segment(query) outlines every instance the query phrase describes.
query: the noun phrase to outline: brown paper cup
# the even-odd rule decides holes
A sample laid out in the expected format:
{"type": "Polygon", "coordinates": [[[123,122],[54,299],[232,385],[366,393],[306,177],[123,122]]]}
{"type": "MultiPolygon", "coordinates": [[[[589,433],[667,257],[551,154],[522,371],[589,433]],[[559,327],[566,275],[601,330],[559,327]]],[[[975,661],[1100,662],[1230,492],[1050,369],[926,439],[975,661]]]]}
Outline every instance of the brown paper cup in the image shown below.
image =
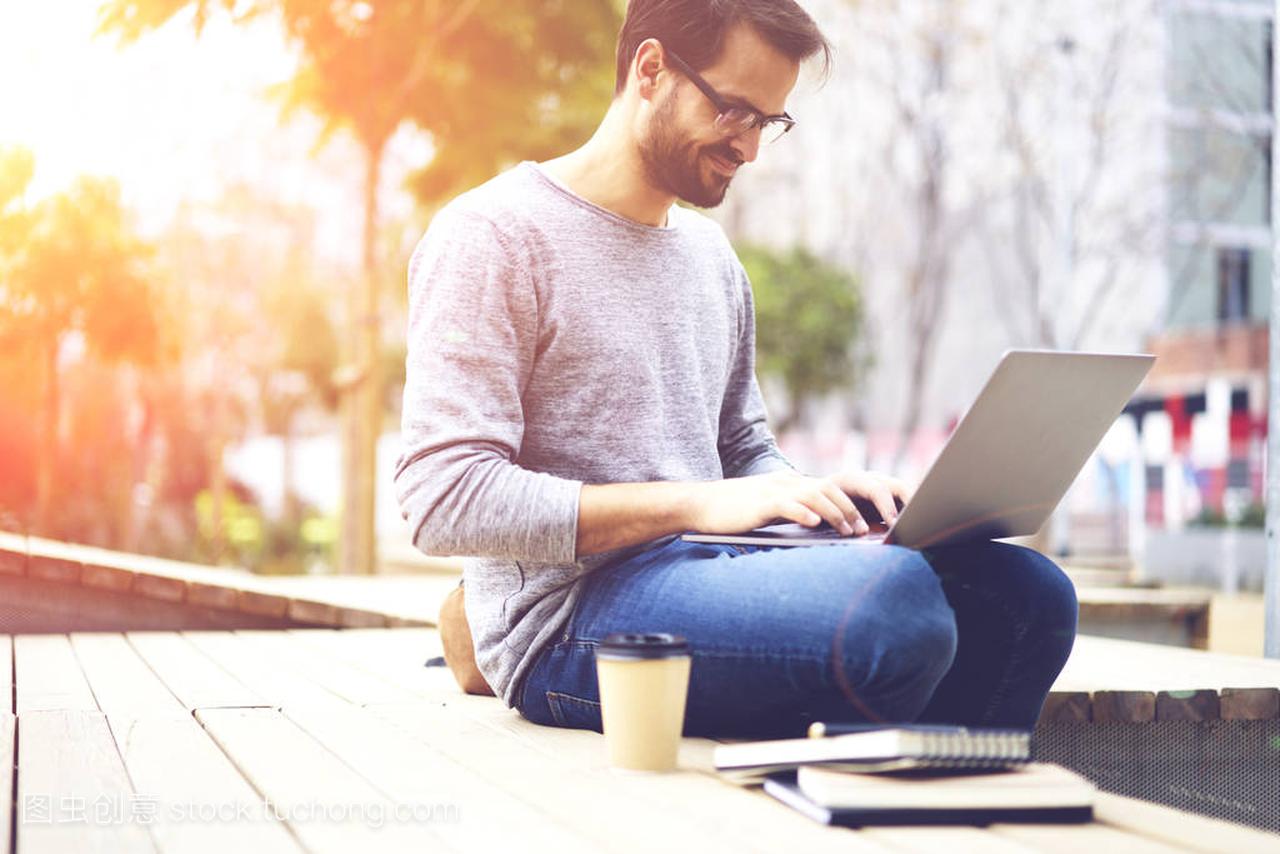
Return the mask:
{"type": "Polygon", "coordinates": [[[675,769],[684,716],[691,663],[688,645],[684,638],[667,634],[640,634],[620,633],[607,636],[597,648],[596,657],[603,726],[609,765],[614,768],[637,771],[669,771],[675,769]]]}

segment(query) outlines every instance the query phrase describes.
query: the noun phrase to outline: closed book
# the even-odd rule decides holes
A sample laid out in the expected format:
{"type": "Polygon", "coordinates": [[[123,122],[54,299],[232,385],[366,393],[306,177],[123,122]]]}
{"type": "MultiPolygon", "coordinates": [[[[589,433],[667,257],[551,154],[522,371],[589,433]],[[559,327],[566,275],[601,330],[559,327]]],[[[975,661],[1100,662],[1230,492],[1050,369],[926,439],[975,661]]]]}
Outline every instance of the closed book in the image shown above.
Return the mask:
{"type": "Polygon", "coordinates": [[[812,766],[772,775],[765,780],[765,792],[821,823],[851,826],[878,824],[986,824],[996,822],[1078,822],[1091,820],[1095,789],[1088,781],[1055,765],[1034,763],[1002,771],[971,773],[941,772],[919,772],[865,775],[812,766]]]}
{"type": "Polygon", "coordinates": [[[743,783],[770,773],[811,765],[824,765],[861,773],[894,772],[916,769],[998,769],[1029,762],[1031,733],[1024,730],[991,729],[917,725],[903,725],[888,727],[869,727],[862,731],[817,738],[787,739],[718,745],[714,752],[714,762],[718,771],[743,783]]]}

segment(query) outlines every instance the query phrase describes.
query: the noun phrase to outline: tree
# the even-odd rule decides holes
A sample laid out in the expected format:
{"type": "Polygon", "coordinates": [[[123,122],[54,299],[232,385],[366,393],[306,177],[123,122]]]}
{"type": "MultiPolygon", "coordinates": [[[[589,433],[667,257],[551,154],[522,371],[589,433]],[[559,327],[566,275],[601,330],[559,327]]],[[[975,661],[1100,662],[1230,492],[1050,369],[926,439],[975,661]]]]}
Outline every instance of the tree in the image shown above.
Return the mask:
{"type": "Polygon", "coordinates": [[[295,530],[300,522],[299,504],[293,492],[293,441],[295,417],[308,406],[331,411],[338,403],[332,377],[338,362],[336,337],[327,304],[339,290],[338,281],[321,271],[313,256],[316,243],[314,213],[305,207],[276,201],[239,182],[226,188],[218,199],[209,203],[184,202],[160,242],[160,258],[164,262],[172,300],[181,306],[182,354],[174,364],[181,393],[203,413],[197,446],[202,448],[208,476],[198,484],[201,490],[208,486],[210,521],[203,527],[213,538],[206,556],[216,561],[226,557],[222,508],[232,506],[231,484],[222,467],[226,446],[253,427],[281,438],[283,447],[284,514],[272,523],[281,530],[295,530]]]}
{"type": "Polygon", "coordinates": [[[856,3],[855,19],[860,33],[858,55],[853,58],[881,101],[888,121],[876,167],[897,203],[909,244],[894,277],[901,293],[906,367],[905,398],[893,468],[900,469],[912,437],[921,422],[935,355],[952,285],[953,269],[963,234],[972,224],[971,209],[957,197],[956,116],[963,104],[969,84],[957,73],[964,53],[976,40],[971,20],[973,3],[932,0],[903,5],[889,0],[856,3]]]}
{"type": "Polygon", "coordinates": [[[1143,255],[1154,255],[1162,223],[1151,189],[1163,179],[1143,154],[1154,113],[1139,108],[1150,99],[1150,80],[1139,71],[1158,11],[1148,0],[1139,0],[1116,10],[1111,3],[1087,30],[1076,23],[1074,11],[1061,20],[1054,16],[1063,10],[1051,3],[1012,3],[1002,0],[997,7],[1005,36],[991,45],[990,56],[1000,106],[994,124],[999,130],[997,156],[1010,165],[1005,180],[991,180],[993,204],[1004,210],[983,220],[997,313],[1015,344],[1074,350],[1086,347],[1112,297],[1143,255]]]}
{"type": "Polygon", "coordinates": [[[788,398],[785,416],[776,425],[777,432],[785,433],[803,418],[808,402],[833,391],[853,391],[870,361],[861,350],[864,307],[857,280],[843,270],[824,263],[806,250],[797,247],[784,255],[756,246],[743,246],[737,251],[752,283],[756,309],[758,366],[760,375],[777,377],[783,382],[788,398]]]}
{"type": "Polygon", "coordinates": [[[459,186],[490,174],[503,162],[544,153],[549,145],[582,136],[609,93],[605,75],[619,9],[610,0],[301,0],[108,0],[101,10],[100,31],[117,33],[126,43],[169,21],[179,11],[191,9],[197,30],[219,9],[241,22],[278,14],[289,37],[302,49],[297,75],[276,92],[286,109],[312,109],[326,120],[325,136],[343,127],[352,133],[364,151],[363,281],[349,293],[347,367],[338,374],[345,401],[344,508],[341,567],[346,572],[372,571],[376,561],[373,491],[376,441],[381,430],[380,317],[376,247],[379,184],[385,145],[403,122],[411,121],[431,134],[435,155],[414,183],[421,199],[435,203],[459,186]]]}
{"type": "Polygon", "coordinates": [[[146,271],[154,249],[134,235],[114,182],[82,177],[67,191],[27,206],[25,193],[34,172],[34,159],[27,150],[0,150],[0,274],[0,350],[32,365],[40,391],[39,420],[33,529],[46,531],[54,490],[53,478],[60,452],[62,398],[60,357],[68,340],[78,335],[89,353],[106,362],[156,363],[165,348],[157,299],[146,271]]]}

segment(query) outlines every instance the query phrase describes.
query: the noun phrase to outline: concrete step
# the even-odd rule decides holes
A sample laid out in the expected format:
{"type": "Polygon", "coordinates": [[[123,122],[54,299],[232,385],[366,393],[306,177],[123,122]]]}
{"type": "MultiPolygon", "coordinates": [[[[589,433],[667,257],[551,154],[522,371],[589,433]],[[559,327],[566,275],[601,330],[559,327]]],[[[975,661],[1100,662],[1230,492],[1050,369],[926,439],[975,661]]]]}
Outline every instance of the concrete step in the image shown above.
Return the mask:
{"type": "Polygon", "coordinates": [[[1125,570],[1101,569],[1090,568],[1064,564],[1061,569],[1070,577],[1077,588],[1102,588],[1138,586],[1147,587],[1154,586],[1144,582],[1136,585],[1129,571],[1125,570]]]}
{"type": "Polygon", "coordinates": [[[1213,592],[1196,589],[1125,587],[1078,587],[1079,615],[1079,633],[1103,637],[1188,648],[1203,649],[1207,644],[1210,606],[1213,592]]]}

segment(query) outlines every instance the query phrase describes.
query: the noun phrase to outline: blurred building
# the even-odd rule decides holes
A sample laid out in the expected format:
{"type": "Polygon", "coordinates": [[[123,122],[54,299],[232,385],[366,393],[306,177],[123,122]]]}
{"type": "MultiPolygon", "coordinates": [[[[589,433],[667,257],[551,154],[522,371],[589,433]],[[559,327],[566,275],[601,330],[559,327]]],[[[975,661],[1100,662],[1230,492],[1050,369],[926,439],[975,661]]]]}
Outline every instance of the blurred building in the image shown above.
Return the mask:
{"type": "Polygon", "coordinates": [[[1150,338],[1148,346],[1159,358],[1142,397],[1129,407],[1147,447],[1146,519],[1149,524],[1176,529],[1196,513],[1238,516],[1249,504],[1261,505],[1263,494],[1271,266],[1271,215],[1273,35],[1274,4],[1262,1],[1184,0],[1168,4],[1163,12],[1168,58],[1166,77],[1169,229],[1165,256],[1169,291],[1164,329],[1150,338]]]}
{"type": "MultiPolygon", "coordinates": [[[[1270,240],[1272,4],[1264,0],[1091,0],[1068,4],[982,0],[953,4],[809,0],[806,4],[836,44],[832,78],[818,88],[803,80],[788,108],[800,120],[796,130],[743,172],[718,215],[734,240],[784,248],[797,242],[859,274],[870,319],[866,337],[876,361],[872,372],[819,404],[805,429],[783,439],[783,449],[812,471],[840,465],[889,466],[900,441],[908,448],[898,472],[915,477],[930,462],[1006,347],[1155,352],[1159,358],[1151,376],[1074,486],[1067,501],[1073,550],[1143,549],[1146,527],[1178,529],[1197,517],[1241,514],[1261,497],[1265,426],[1270,240]],[[911,437],[900,436],[911,382],[909,285],[915,259],[937,244],[946,252],[944,301],[923,394],[922,419],[911,437]],[[940,225],[922,242],[925,171],[933,168],[940,225]]],[[[763,378],[767,403],[784,400],[763,378]]]]}

